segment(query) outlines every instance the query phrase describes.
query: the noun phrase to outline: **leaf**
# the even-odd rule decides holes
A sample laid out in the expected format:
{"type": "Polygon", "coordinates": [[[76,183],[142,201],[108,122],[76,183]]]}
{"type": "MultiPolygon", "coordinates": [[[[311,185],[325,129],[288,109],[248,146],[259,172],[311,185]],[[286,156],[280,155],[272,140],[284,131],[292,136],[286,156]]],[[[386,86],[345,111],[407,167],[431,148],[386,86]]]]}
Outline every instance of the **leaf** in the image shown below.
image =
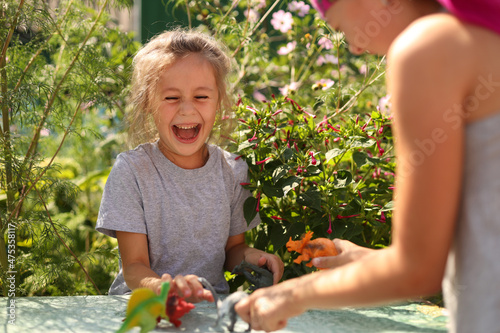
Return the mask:
{"type": "Polygon", "coordinates": [[[301,205],[305,206],[321,211],[321,196],[318,190],[314,188],[310,189],[305,193],[301,193],[297,198],[297,203],[301,204],[301,205]]]}
{"type": "Polygon", "coordinates": [[[354,237],[360,235],[363,231],[363,226],[358,224],[352,224],[350,223],[347,227],[347,229],[345,233],[344,234],[344,239],[350,240],[354,237]]]}
{"type": "Polygon", "coordinates": [[[258,202],[256,198],[252,197],[250,197],[245,200],[243,208],[244,212],[244,216],[248,226],[249,225],[253,220],[257,214],[257,206],[258,202]]]}
{"type": "Polygon", "coordinates": [[[292,240],[297,240],[305,231],[305,224],[300,222],[296,222],[291,224],[286,235],[287,240],[288,239],[292,238],[292,240]]]}
{"type": "Polygon", "coordinates": [[[283,153],[283,155],[285,162],[287,162],[293,157],[294,153],[293,149],[289,148],[286,148],[283,153]]]}
{"type": "Polygon", "coordinates": [[[353,148],[368,148],[373,146],[376,142],[375,140],[359,136],[353,136],[355,137],[351,137],[352,142],[350,143],[350,147],[353,148]]]}
{"type": "Polygon", "coordinates": [[[326,162],[327,163],[332,159],[344,153],[345,151],[345,149],[333,148],[335,149],[333,149],[329,151],[325,154],[326,162]]]}
{"type": "Polygon", "coordinates": [[[249,142],[248,140],[244,140],[244,141],[240,143],[237,149],[238,152],[240,152],[248,148],[255,146],[255,142],[249,142]]]}
{"type": "Polygon", "coordinates": [[[318,167],[313,165],[309,165],[307,168],[307,175],[310,176],[317,175],[321,173],[321,171],[318,167]]]}
{"type": "Polygon", "coordinates": [[[284,247],[287,242],[289,239],[286,228],[281,224],[280,223],[276,223],[272,225],[270,233],[270,238],[271,244],[273,244],[275,252],[284,247]]]}
{"type": "Polygon", "coordinates": [[[285,197],[289,191],[292,190],[300,184],[301,178],[295,176],[291,176],[283,180],[280,184],[282,186],[284,194],[285,197]]]}
{"type": "Polygon", "coordinates": [[[381,212],[388,211],[392,211],[394,208],[394,201],[389,201],[388,203],[384,205],[384,207],[380,210],[381,212]]]}
{"type": "Polygon", "coordinates": [[[359,201],[359,198],[356,197],[350,201],[346,206],[342,208],[341,215],[352,215],[360,213],[362,208],[359,201]]]}
{"type": "Polygon", "coordinates": [[[282,165],[280,166],[279,166],[274,170],[272,175],[274,184],[275,184],[280,180],[286,175],[287,175],[291,167],[287,165],[282,165]]]}
{"type": "Polygon", "coordinates": [[[332,222],[332,232],[329,236],[329,238],[341,238],[349,240],[349,239],[344,236],[348,228],[347,224],[342,220],[336,219],[332,222]]]}
{"type": "Polygon", "coordinates": [[[344,187],[348,185],[352,182],[352,175],[349,171],[345,170],[339,170],[336,175],[334,185],[337,187],[344,187]]]}
{"type": "Polygon", "coordinates": [[[269,197],[275,197],[280,198],[284,196],[283,188],[279,186],[276,186],[267,181],[265,183],[264,181],[263,190],[264,194],[269,197]]]}
{"type": "Polygon", "coordinates": [[[382,118],[380,113],[376,111],[372,111],[371,116],[372,119],[378,119],[382,118]]]}
{"type": "Polygon", "coordinates": [[[366,153],[357,151],[355,152],[354,152],[352,156],[354,161],[358,167],[360,167],[368,163],[367,162],[368,155],[366,153]]]}

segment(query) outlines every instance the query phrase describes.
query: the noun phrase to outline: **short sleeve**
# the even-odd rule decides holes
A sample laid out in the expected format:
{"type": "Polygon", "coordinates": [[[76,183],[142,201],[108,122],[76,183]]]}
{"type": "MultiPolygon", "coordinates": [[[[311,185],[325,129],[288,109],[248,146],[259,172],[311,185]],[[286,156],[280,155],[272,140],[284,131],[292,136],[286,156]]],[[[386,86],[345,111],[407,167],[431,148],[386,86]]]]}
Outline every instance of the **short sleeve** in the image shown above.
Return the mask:
{"type": "MultiPolygon", "coordinates": [[[[229,235],[232,236],[237,235],[252,229],[259,225],[261,221],[258,213],[252,221],[248,225],[244,216],[244,204],[247,199],[252,196],[251,192],[243,187],[240,183],[246,183],[249,181],[248,172],[248,166],[244,160],[238,160],[233,163],[231,163],[233,168],[235,182],[234,183],[234,194],[231,203],[231,226],[229,235]]],[[[235,159],[235,156],[231,154],[231,158],[235,159]]]]}
{"type": "Polygon", "coordinates": [[[124,154],[119,154],[106,183],[102,198],[96,226],[96,230],[111,237],[116,237],[116,231],[120,231],[147,234],[146,221],[145,222],[144,211],[143,198],[134,168],[127,160],[124,154]]]}

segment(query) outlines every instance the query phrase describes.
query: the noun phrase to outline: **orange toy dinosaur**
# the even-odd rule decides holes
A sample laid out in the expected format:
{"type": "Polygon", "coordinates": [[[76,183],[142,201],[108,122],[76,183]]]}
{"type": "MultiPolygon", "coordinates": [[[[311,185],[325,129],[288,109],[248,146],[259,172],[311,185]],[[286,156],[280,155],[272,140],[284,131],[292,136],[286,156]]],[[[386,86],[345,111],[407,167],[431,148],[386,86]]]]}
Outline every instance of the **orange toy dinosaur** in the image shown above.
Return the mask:
{"type": "MultiPolygon", "coordinates": [[[[319,257],[330,256],[334,256],[338,254],[334,244],[331,239],[325,238],[319,238],[312,240],[313,232],[309,230],[304,236],[301,240],[296,241],[292,241],[292,238],[287,242],[286,247],[289,252],[295,251],[301,254],[293,262],[298,264],[304,261],[308,261],[313,258],[319,257]]],[[[308,262],[305,266],[312,267],[312,263],[308,262]]]]}

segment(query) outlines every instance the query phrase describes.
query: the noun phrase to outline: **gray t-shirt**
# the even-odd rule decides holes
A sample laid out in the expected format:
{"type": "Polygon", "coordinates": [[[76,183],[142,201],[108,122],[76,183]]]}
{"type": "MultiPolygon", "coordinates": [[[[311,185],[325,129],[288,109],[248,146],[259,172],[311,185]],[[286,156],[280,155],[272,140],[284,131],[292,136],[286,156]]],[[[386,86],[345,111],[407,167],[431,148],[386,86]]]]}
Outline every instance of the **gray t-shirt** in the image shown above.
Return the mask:
{"type": "MultiPolygon", "coordinates": [[[[103,194],[96,229],[100,232],[116,238],[116,231],[122,231],[145,234],[148,238],[149,257],[151,269],[160,275],[167,273],[171,276],[193,274],[206,278],[215,288],[218,293],[229,293],[229,288],[224,276],[225,248],[228,237],[240,234],[257,226],[261,222],[258,214],[248,227],[243,214],[243,202],[252,194],[239,184],[248,180],[248,167],[244,160],[236,160],[236,155],[228,153],[216,146],[209,145],[209,159],[203,167],[196,169],[184,169],[175,165],[162,154],[156,143],[142,144],[133,150],[119,154],[107,181],[103,194]]],[[[124,280],[120,260],[120,271],[109,289],[109,294],[123,294],[131,292],[124,280]]]]}

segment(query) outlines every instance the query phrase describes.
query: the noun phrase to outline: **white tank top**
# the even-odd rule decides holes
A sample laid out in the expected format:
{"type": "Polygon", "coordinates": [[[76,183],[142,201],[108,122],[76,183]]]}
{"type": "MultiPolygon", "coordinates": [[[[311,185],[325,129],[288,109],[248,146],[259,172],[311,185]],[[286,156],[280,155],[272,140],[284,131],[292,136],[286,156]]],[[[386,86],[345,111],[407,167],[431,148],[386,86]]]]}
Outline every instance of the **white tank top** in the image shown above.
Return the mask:
{"type": "Polygon", "coordinates": [[[450,332],[458,332],[469,333],[476,332],[487,333],[500,332],[500,112],[494,115],[467,125],[465,141],[465,165],[463,177],[462,199],[454,242],[449,254],[443,286],[445,305],[450,313],[450,332]]]}

